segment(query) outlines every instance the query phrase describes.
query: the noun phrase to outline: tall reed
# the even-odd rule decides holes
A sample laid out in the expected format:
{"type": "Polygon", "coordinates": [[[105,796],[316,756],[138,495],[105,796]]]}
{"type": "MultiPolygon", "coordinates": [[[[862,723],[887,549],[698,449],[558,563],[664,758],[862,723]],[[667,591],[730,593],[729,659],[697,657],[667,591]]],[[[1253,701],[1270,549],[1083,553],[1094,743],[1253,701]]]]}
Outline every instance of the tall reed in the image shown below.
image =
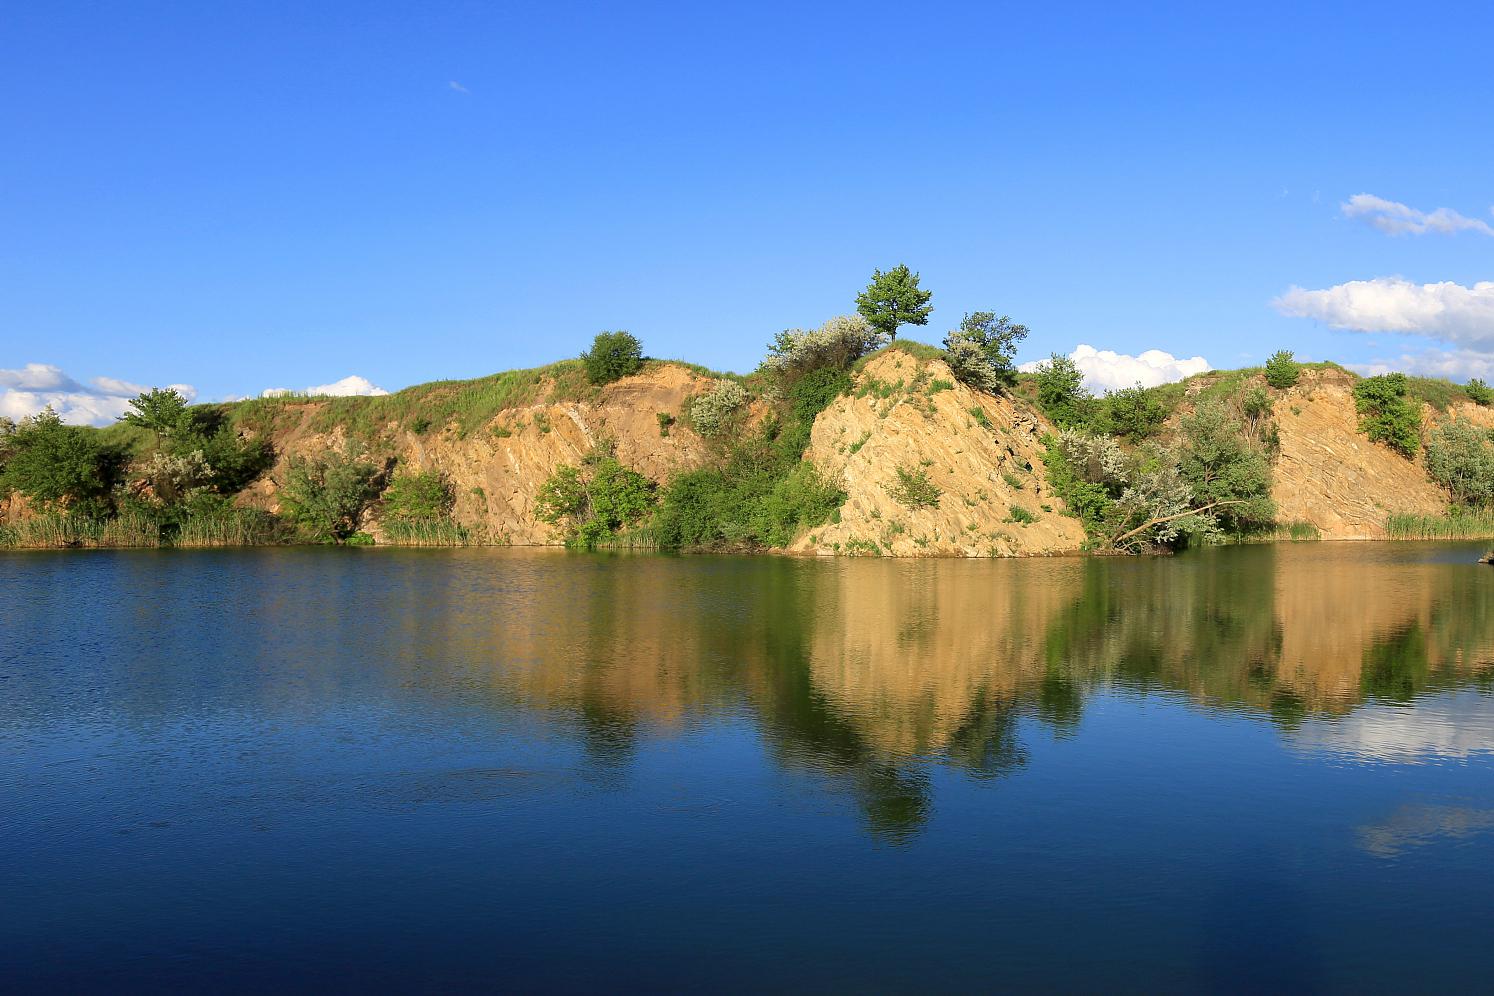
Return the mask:
{"type": "Polygon", "coordinates": [[[478,545],[481,541],[482,532],[461,526],[449,519],[414,519],[392,520],[383,524],[384,542],[389,545],[420,547],[454,547],[478,545]]]}
{"type": "Polygon", "coordinates": [[[1494,539],[1494,511],[1463,511],[1444,515],[1391,514],[1386,521],[1387,534],[1393,539],[1424,540],[1494,539]]]}

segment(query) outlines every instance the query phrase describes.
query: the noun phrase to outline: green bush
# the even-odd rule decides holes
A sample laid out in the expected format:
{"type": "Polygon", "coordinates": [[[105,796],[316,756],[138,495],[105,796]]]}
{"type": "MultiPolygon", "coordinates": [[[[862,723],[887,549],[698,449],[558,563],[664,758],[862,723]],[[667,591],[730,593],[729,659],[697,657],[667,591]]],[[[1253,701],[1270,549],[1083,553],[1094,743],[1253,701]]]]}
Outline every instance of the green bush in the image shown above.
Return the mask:
{"type": "Polygon", "coordinates": [[[1363,379],[1354,386],[1356,408],[1360,416],[1360,428],[1372,441],[1380,442],[1409,459],[1414,457],[1420,445],[1420,414],[1407,399],[1407,378],[1402,373],[1393,373],[1363,379]]]}
{"type": "Polygon", "coordinates": [[[1242,413],[1252,422],[1257,422],[1273,413],[1274,407],[1273,401],[1269,393],[1263,388],[1257,385],[1244,392],[1240,399],[1242,413]]]}
{"type": "Polygon", "coordinates": [[[1055,353],[1046,361],[1039,364],[1036,373],[1037,390],[1039,406],[1050,419],[1061,428],[1083,428],[1095,420],[1095,401],[1083,387],[1083,375],[1073,360],[1068,357],[1055,353]]]}
{"type": "Polygon", "coordinates": [[[1463,388],[1468,397],[1478,405],[1487,407],[1494,403],[1494,391],[1481,378],[1471,378],[1463,388]]]}
{"type": "Polygon", "coordinates": [[[638,371],[642,365],[642,346],[638,339],[626,331],[600,332],[594,339],[591,349],[580,355],[588,378],[593,385],[607,384],[638,371]]]}
{"type": "Polygon", "coordinates": [[[1036,515],[1027,509],[1017,505],[1011,505],[1009,508],[1010,517],[1011,521],[1025,525],[1031,524],[1038,521],[1036,515]]]}
{"type": "Polygon", "coordinates": [[[1223,530],[1237,534],[1254,534],[1270,529],[1274,522],[1276,507],[1271,497],[1272,475],[1270,462],[1265,453],[1251,445],[1245,427],[1232,417],[1222,402],[1201,404],[1193,415],[1182,420],[1181,429],[1183,443],[1179,458],[1182,474],[1190,485],[1197,503],[1233,502],[1214,509],[1211,514],[1223,530]]]}
{"type": "Polygon", "coordinates": [[[656,500],[654,482],[622,465],[616,458],[603,451],[595,451],[584,458],[581,466],[562,466],[543,483],[536,498],[536,513],[541,520],[556,526],[568,547],[592,550],[621,530],[639,521],[653,506],[656,500]]]}
{"type": "Polygon", "coordinates": [[[1427,444],[1426,462],[1429,476],[1440,485],[1447,489],[1454,501],[1461,505],[1473,507],[1486,507],[1494,504],[1494,434],[1460,418],[1443,425],[1433,432],[1427,444]]]}
{"type": "Polygon", "coordinates": [[[436,471],[396,474],[382,496],[384,516],[389,521],[440,520],[449,516],[455,501],[454,490],[443,474],[436,471]]]}
{"type": "Polygon", "coordinates": [[[1109,518],[1113,503],[1125,486],[1127,471],[1125,456],[1114,440],[1069,430],[1059,435],[1045,435],[1043,460],[1047,469],[1050,488],[1065,502],[1067,514],[1080,520],[1091,535],[1098,535],[1103,522],[1109,518]]]}
{"type": "Polygon", "coordinates": [[[1152,393],[1139,384],[1107,393],[1103,401],[1105,424],[1110,433],[1135,443],[1154,435],[1166,419],[1167,411],[1155,398],[1152,393]]]}
{"type": "Polygon", "coordinates": [[[7,438],[7,454],[0,478],[0,491],[22,493],[39,507],[98,518],[108,511],[110,490],[121,473],[125,454],[100,442],[99,433],[95,429],[65,425],[49,406],[37,415],[23,420],[7,438]]]}
{"type": "Polygon", "coordinates": [[[906,507],[913,509],[938,507],[943,493],[930,479],[924,469],[899,466],[895,468],[897,483],[887,488],[888,494],[895,500],[906,507]]]}
{"type": "Polygon", "coordinates": [[[1300,378],[1301,368],[1291,351],[1279,350],[1270,357],[1265,366],[1265,374],[1267,382],[1271,387],[1280,390],[1285,390],[1297,384],[1300,378]]]}
{"type": "Polygon", "coordinates": [[[378,493],[374,482],[379,471],[374,465],[358,458],[350,450],[332,454],[323,460],[291,459],[281,499],[288,518],[309,541],[345,543],[353,537],[363,511],[378,493]]]}

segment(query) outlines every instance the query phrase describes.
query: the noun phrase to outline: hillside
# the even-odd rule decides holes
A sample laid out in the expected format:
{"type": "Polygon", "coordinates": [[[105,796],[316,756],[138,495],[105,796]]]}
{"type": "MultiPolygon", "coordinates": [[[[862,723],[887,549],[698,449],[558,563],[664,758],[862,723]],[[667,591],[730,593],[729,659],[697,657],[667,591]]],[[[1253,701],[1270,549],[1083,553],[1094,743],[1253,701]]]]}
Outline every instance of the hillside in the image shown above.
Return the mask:
{"type": "MultiPolygon", "coordinates": [[[[597,386],[576,359],[467,381],[437,381],[381,397],[279,397],[201,408],[240,446],[264,446],[269,463],[226,497],[261,524],[285,523],[293,468],[355,458],[367,466],[375,492],[354,511],[348,532],[381,543],[410,541],[408,531],[392,531],[391,482],[414,477],[437,482],[447,496],[436,544],[554,545],[576,541],[580,516],[549,511],[555,482],[571,474],[583,507],[601,507],[599,467],[635,483],[648,514],[624,514],[601,529],[602,545],[752,551],[772,548],[803,555],[1010,557],[1073,553],[1103,545],[1124,523],[1177,519],[1227,538],[1270,538],[1271,533],[1332,540],[1387,538],[1392,515],[1435,521],[1450,511],[1449,493],[1429,476],[1424,444],[1453,418],[1494,431],[1494,413],[1446,382],[1417,380],[1410,395],[1420,412],[1420,449],[1408,456],[1366,437],[1353,393],[1361,378],[1332,364],[1303,365],[1295,385],[1269,390],[1262,370],[1214,371],[1124,398],[1088,398],[1070,412],[1041,403],[1035,378],[1023,374],[1011,390],[976,390],[961,381],[943,350],[906,340],[809,374],[775,375],[771,362],[752,376],[722,375],[682,362],[649,360],[628,376],[597,386]],[[1186,452],[1191,420],[1223,404],[1270,466],[1259,499],[1271,513],[1264,532],[1142,505],[1117,518],[1157,460],[1186,452]],[[1081,481],[1059,441],[1075,425],[1110,449],[1089,462],[1126,462],[1131,479],[1081,481]],[[1147,431],[1130,437],[1123,432],[1121,400],[1150,412],[1147,431]],[[1261,399],[1248,417],[1239,414],[1250,395],[1261,399]]],[[[26,532],[21,525],[38,519],[35,503],[12,492],[0,504],[0,539],[15,545],[161,545],[115,525],[26,532]]],[[[137,468],[162,444],[137,426],[95,431],[137,468]]],[[[160,507],[160,485],[136,469],[117,487],[132,511],[160,507]]],[[[1170,543],[1171,533],[1156,531],[1150,547],[1170,543]]]]}
{"type": "MultiPolygon", "coordinates": [[[[801,554],[875,554],[898,556],[1019,556],[1080,552],[1086,534],[1050,484],[1042,440],[1056,429],[1024,390],[995,395],[972,390],[957,381],[936,350],[907,341],[864,358],[852,375],[852,386],[815,418],[805,458],[847,495],[834,521],[799,533],[788,549],[801,554]],[[898,502],[899,472],[924,476],[939,494],[925,505],[898,502]]],[[[313,456],[355,437],[375,456],[413,471],[439,471],[456,490],[455,519],[492,543],[558,544],[554,527],[536,518],[535,496],[543,482],[560,467],[578,463],[602,437],[614,441],[618,460],[659,484],[712,461],[713,446],[690,428],[685,412],[691,398],[707,392],[718,379],[704,369],[661,360],[613,384],[591,389],[571,362],[476,382],[453,382],[411,389],[414,397],[252,402],[249,407],[274,408],[272,439],[280,460],[245,498],[273,512],[287,459],[313,456]],[[660,435],[659,412],[676,419],[668,435],[660,435]],[[494,382],[508,385],[509,395],[495,398],[494,382]],[[488,409],[463,398],[490,398],[488,409]]],[[[1271,491],[1281,521],[1312,525],[1322,539],[1384,539],[1390,513],[1436,516],[1448,510],[1447,494],[1427,477],[1424,456],[1409,460],[1362,435],[1352,393],[1356,376],[1332,365],[1304,369],[1301,381],[1273,399],[1280,442],[1271,491]]],[[[1211,388],[1243,389],[1264,381],[1259,372],[1208,373],[1154,392],[1171,407],[1170,426],[1211,388]]],[[[1425,435],[1447,418],[1462,417],[1494,429],[1494,411],[1456,398],[1442,410],[1421,401],[1425,435]]],[[[364,525],[377,538],[381,527],[374,507],[364,525]]],[[[246,425],[264,416],[245,412],[246,425]]]]}

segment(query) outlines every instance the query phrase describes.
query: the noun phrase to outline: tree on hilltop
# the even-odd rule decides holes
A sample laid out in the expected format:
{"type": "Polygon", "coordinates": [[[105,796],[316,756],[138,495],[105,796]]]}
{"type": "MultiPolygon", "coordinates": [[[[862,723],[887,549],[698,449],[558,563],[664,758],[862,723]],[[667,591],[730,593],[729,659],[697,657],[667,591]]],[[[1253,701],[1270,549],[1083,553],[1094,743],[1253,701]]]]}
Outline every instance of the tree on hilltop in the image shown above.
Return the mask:
{"type": "Polygon", "coordinates": [[[898,327],[906,324],[925,325],[932,310],[929,303],[932,293],[919,289],[919,274],[911,271],[906,265],[900,264],[885,272],[875,269],[870,285],[856,297],[857,309],[873,328],[895,340],[898,327]]]}

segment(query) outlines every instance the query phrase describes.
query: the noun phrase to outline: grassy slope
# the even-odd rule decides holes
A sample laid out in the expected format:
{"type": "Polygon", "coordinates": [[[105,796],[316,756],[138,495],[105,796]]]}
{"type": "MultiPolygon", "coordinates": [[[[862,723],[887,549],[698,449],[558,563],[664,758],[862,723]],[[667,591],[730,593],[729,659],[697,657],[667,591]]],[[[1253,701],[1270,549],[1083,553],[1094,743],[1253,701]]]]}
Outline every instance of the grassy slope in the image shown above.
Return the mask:
{"type": "MultiPolygon", "coordinates": [[[[351,437],[372,441],[395,428],[418,432],[438,431],[452,424],[461,437],[483,426],[501,411],[531,404],[583,400],[593,396],[600,390],[588,382],[580,359],[567,359],[541,367],[509,371],[467,380],[443,380],[412,386],[382,397],[309,397],[298,395],[252,399],[227,406],[231,420],[261,430],[271,430],[289,410],[312,402],[319,406],[311,427],[324,432],[341,425],[351,437]]],[[[698,365],[677,360],[645,360],[643,372],[664,365],[677,365],[703,376],[742,379],[738,375],[718,373],[698,365]]]]}

